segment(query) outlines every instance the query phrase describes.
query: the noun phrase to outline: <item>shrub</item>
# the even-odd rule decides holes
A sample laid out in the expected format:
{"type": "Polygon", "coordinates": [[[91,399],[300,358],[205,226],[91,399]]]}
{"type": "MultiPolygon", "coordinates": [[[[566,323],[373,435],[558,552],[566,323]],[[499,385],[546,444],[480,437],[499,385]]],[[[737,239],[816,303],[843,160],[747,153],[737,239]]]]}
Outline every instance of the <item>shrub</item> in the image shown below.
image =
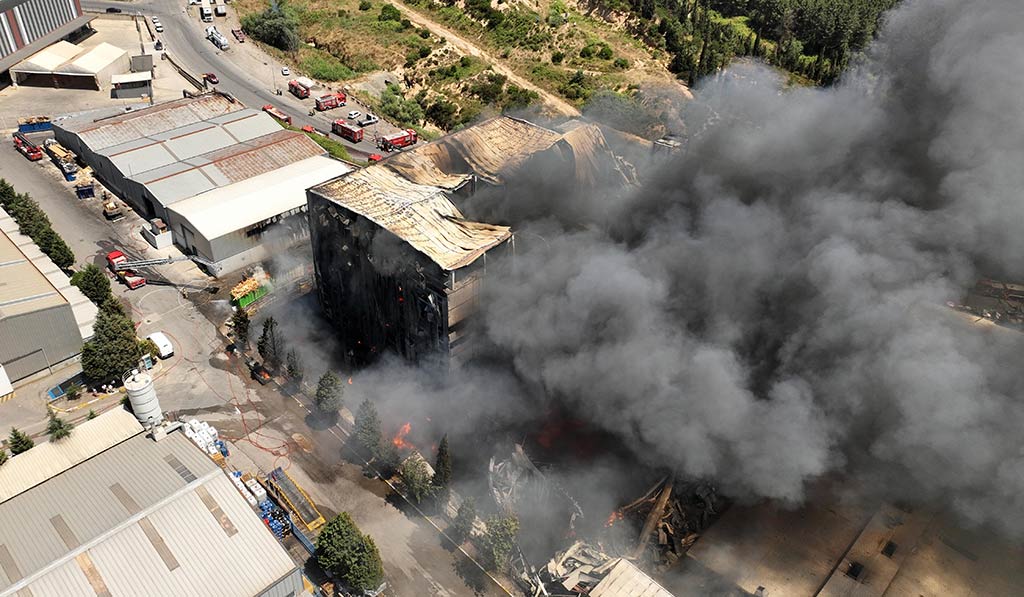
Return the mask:
{"type": "Polygon", "coordinates": [[[423,118],[423,109],[416,101],[405,99],[397,90],[394,86],[388,86],[381,95],[381,105],[380,109],[382,113],[401,124],[406,126],[422,122],[423,118]]]}
{"type": "Polygon", "coordinates": [[[394,21],[398,22],[401,21],[401,13],[393,4],[385,4],[381,9],[378,20],[382,22],[387,21],[394,21]]]}
{"type": "Polygon", "coordinates": [[[458,111],[457,107],[451,102],[442,99],[434,102],[428,106],[425,112],[426,119],[443,130],[448,131],[454,127],[455,123],[455,118],[458,111]]]}
{"type": "Polygon", "coordinates": [[[459,63],[461,67],[466,68],[470,67],[472,63],[472,59],[468,56],[462,56],[460,59],[459,63]]]}
{"type": "Polygon", "coordinates": [[[324,526],[316,541],[315,557],[322,568],[339,578],[351,588],[360,591],[376,589],[383,579],[383,568],[379,552],[372,538],[368,535],[363,535],[348,513],[343,512],[324,526]]]}
{"type": "Polygon", "coordinates": [[[565,53],[561,51],[555,51],[551,56],[551,62],[554,64],[561,64],[565,57],[565,53]]]}
{"type": "Polygon", "coordinates": [[[421,29],[418,31],[418,35],[423,39],[429,39],[430,37],[430,33],[428,29],[421,29]]]}
{"type": "Polygon", "coordinates": [[[626,58],[619,57],[614,60],[613,66],[618,69],[626,69],[630,67],[630,63],[626,58]]]}
{"type": "Polygon", "coordinates": [[[606,44],[602,44],[597,54],[599,58],[605,60],[610,60],[613,56],[613,52],[611,48],[606,44]]]}
{"type": "Polygon", "coordinates": [[[368,0],[362,0],[359,5],[358,7],[360,11],[368,11],[372,6],[371,2],[368,0]]]}
{"type": "Polygon", "coordinates": [[[280,9],[270,7],[260,13],[249,14],[242,18],[241,24],[243,29],[250,37],[284,51],[296,51],[302,44],[298,34],[298,24],[297,20],[280,9]]]}
{"type": "Polygon", "coordinates": [[[594,54],[593,47],[589,45],[582,48],[579,52],[579,56],[584,59],[591,58],[594,54]]]}

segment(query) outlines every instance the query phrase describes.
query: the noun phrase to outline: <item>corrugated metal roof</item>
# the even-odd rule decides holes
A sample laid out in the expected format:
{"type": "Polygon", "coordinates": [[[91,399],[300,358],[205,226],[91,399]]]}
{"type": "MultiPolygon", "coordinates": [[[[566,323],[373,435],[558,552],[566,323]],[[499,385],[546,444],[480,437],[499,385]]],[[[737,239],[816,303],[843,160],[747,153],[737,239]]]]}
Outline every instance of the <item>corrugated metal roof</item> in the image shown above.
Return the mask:
{"type": "Polygon", "coordinates": [[[384,164],[396,171],[406,178],[418,184],[443,188],[450,191],[456,190],[472,178],[470,174],[450,174],[441,170],[435,162],[421,152],[416,150],[403,152],[391,157],[384,164]]]}
{"type": "Polygon", "coordinates": [[[70,121],[66,124],[60,123],[62,127],[79,135],[84,143],[94,151],[117,145],[242,110],[243,106],[218,94],[211,94],[192,98],[184,98],[160,104],[144,109],[118,115],[95,122],[70,121]]]}
{"type": "Polygon", "coordinates": [[[111,84],[119,84],[135,82],[152,81],[152,73],[149,71],[143,71],[141,72],[137,72],[118,74],[113,74],[111,77],[111,84]]]}
{"type": "MultiPolygon", "coordinates": [[[[0,561],[9,553],[8,561],[0,563],[0,596],[12,595],[26,588],[34,595],[94,596],[105,592],[111,596],[254,596],[296,569],[292,561],[219,468],[177,431],[158,443],[140,433],[38,486],[0,505],[0,561]]],[[[66,441],[73,440],[81,426],[66,441]]]]}
{"type": "Polygon", "coordinates": [[[620,558],[608,573],[590,592],[590,597],[675,597],[671,593],[660,585],[629,561],[620,558]]]}
{"type": "Polygon", "coordinates": [[[115,409],[103,415],[79,424],[70,437],[58,442],[42,443],[28,451],[11,458],[0,468],[0,504],[65,471],[98,453],[143,431],[142,427],[133,415],[122,409],[115,409]]]}
{"type": "Polygon", "coordinates": [[[491,248],[510,238],[510,228],[468,221],[440,188],[417,184],[406,179],[382,165],[375,165],[355,171],[345,176],[316,187],[311,190],[368,219],[402,239],[446,270],[454,270],[470,264],[491,248]]]}
{"type": "Polygon", "coordinates": [[[170,209],[188,221],[199,234],[208,239],[213,239],[250,226],[285,212],[302,207],[306,204],[305,189],[309,187],[352,171],[352,167],[345,163],[325,156],[315,156],[283,167],[173,204],[170,209]]]}
{"type": "Polygon", "coordinates": [[[53,307],[66,302],[70,304],[81,337],[85,340],[93,336],[93,327],[98,310],[95,305],[70,283],[70,279],[26,236],[20,233],[17,224],[4,210],[0,208],[0,317],[9,316],[53,307]]]}
{"type": "Polygon", "coordinates": [[[526,121],[506,116],[500,116],[454,133],[429,144],[410,150],[431,160],[439,170],[446,173],[461,172],[466,173],[471,172],[483,179],[494,184],[501,184],[502,173],[521,164],[532,155],[550,147],[561,138],[561,134],[526,121]]]}
{"type": "Polygon", "coordinates": [[[84,51],[80,46],[61,40],[28,57],[23,61],[15,65],[11,70],[19,72],[38,72],[47,73],[52,72],[62,65],[72,60],[84,51]]]}
{"type": "Polygon", "coordinates": [[[127,51],[111,44],[103,41],[97,46],[78,56],[68,64],[63,65],[56,69],[59,72],[90,74],[97,74],[113,63],[123,59],[127,62],[127,51]]]}

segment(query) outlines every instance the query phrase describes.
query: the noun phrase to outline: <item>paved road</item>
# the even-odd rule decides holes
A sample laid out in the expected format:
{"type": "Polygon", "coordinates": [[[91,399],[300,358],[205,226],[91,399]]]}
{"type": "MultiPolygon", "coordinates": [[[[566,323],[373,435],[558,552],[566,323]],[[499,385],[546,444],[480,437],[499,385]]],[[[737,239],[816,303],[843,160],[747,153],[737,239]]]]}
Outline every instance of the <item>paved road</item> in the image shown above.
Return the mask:
{"type": "MultiPolygon", "coordinates": [[[[166,31],[158,35],[165,45],[166,51],[180,64],[194,74],[215,72],[219,80],[217,88],[232,95],[246,105],[258,108],[268,104],[273,104],[287,113],[295,126],[311,126],[322,131],[329,131],[333,120],[343,118],[353,109],[365,112],[367,108],[354,104],[310,117],[307,112],[314,107],[314,99],[300,100],[287,92],[288,77],[281,76],[281,64],[248,44],[244,51],[231,35],[224,19],[215,19],[214,25],[229,37],[230,45],[227,51],[221,51],[205,38],[204,30],[211,23],[202,23],[198,18],[196,7],[186,8],[184,4],[171,0],[140,0],[129,2],[122,0],[83,0],[83,9],[93,12],[103,12],[109,7],[116,7],[127,13],[138,12],[147,17],[158,16],[166,31]],[[275,88],[282,90],[282,95],[275,94],[275,88]]],[[[347,146],[355,159],[365,159],[370,153],[379,153],[372,140],[373,128],[379,134],[387,134],[399,129],[383,121],[379,125],[366,129],[366,140],[354,144],[335,135],[330,136],[347,146]]]]}

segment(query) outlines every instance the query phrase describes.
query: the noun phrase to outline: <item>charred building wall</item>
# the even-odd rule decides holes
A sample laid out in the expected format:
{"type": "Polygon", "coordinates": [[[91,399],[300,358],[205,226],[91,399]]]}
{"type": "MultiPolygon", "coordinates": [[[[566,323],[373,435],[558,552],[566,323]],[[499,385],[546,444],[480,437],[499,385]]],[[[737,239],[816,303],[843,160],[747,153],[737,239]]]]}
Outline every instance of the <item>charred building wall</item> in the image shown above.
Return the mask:
{"type": "Polygon", "coordinates": [[[318,300],[324,313],[337,329],[350,360],[365,364],[389,349],[412,361],[433,363],[443,367],[456,366],[471,355],[471,315],[478,308],[486,265],[486,258],[454,271],[446,271],[391,232],[311,189],[308,193],[310,225],[318,300]]]}

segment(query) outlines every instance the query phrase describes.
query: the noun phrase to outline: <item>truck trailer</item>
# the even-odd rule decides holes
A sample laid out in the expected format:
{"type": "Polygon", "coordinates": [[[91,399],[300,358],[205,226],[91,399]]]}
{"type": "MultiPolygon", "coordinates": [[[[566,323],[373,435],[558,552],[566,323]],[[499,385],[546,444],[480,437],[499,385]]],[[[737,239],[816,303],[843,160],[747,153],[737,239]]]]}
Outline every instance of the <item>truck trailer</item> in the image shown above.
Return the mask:
{"type": "Polygon", "coordinates": [[[413,145],[417,142],[418,138],[417,132],[412,129],[406,129],[397,133],[381,137],[379,143],[379,147],[386,151],[391,151],[407,147],[413,145]]]}
{"type": "Polygon", "coordinates": [[[347,95],[344,93],[332,93],[316,98],[316,109],[319,111],[324,111],[347,105],[347,95]]]}
{"type": "Polygon", "coordinates": [[[292,121],[291,117],[285,114],[281,111],[272,105],[269,104],[262,107],[262,110],[267,113],[274,118],[281,122],[291,125],[292,121]]]}
{"type": "Polygon", "coordinates": [[[42,159],[43,153],[39,146],[31,142],[20,132],[15,132],[13,135],[13,143],[16,149],[31,161],[38,161],[42,159]]]}
{"type": "Polygon", "coordinates": [[[332,126],[332,131],[341,137],[353,142],[357,143],[362,141],[364,136],[364,132],[362,128],[348,123],[343,119],[335,120],[332,126]]]}
{"type": "Polygon", "coordinates": [[[202,22],[213,22],[213,13],[210,4],[210,0],[202,0],[199,11],[202,22]]]}

